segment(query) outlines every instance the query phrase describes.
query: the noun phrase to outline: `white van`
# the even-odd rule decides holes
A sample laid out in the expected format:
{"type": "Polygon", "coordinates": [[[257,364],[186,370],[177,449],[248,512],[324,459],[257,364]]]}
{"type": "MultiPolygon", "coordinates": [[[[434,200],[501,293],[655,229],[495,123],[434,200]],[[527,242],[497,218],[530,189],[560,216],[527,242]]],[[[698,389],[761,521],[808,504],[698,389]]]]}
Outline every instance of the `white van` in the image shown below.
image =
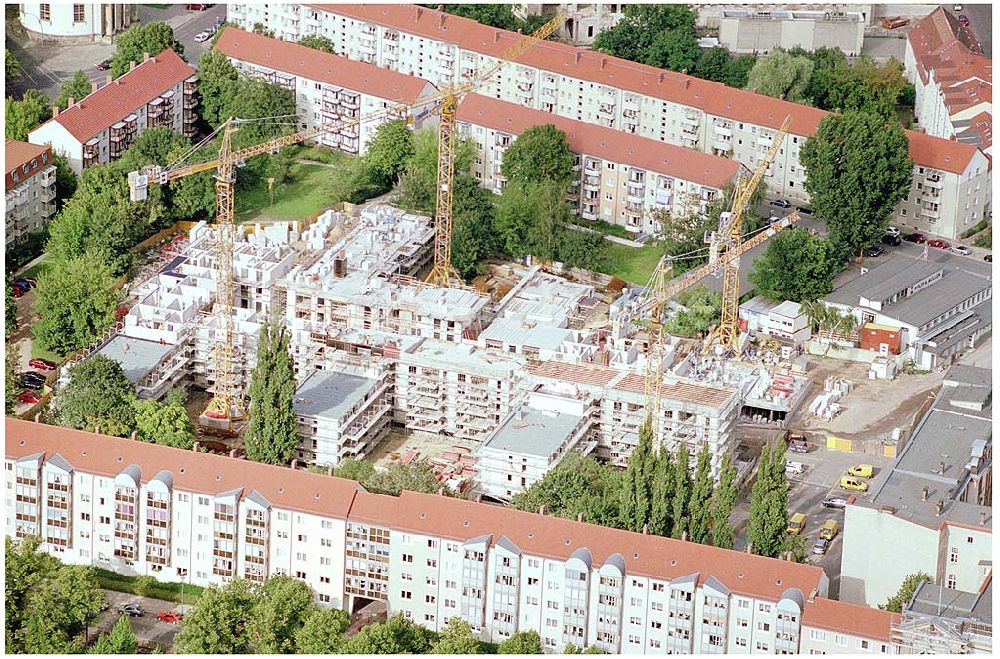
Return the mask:
{"type": "Polygon", "coordinates": [[[805,465],[800,462],[791,460],[787,460],[786,463],[786,469],[785,467],[786,474],[793,474],[800,475],[804,473],[805,469],[805,465]]]}

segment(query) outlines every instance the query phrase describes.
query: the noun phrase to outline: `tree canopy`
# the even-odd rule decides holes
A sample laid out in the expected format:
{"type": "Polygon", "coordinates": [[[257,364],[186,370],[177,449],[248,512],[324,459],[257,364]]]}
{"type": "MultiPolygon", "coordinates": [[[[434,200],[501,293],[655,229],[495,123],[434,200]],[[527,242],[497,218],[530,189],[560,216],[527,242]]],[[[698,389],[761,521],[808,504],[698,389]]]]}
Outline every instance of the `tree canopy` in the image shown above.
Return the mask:
{"type": "Polygon", "coordinates": [[[347,611],[315,607],[305,618],[302,627],[296,632],[295,639],[297,652],[301,654],[327,654],[336,653],[340,646],[343,632],[348,628],[349,618],[347,611]]]}
{"type": "Polygon", "coordinates": [[[565,133],[551,124],[531,126],[517,137],[504,153],[500,171],[508,180],[509,184],[537,183],[551,181],[567,185],[573,176],[574,155],[570,149],[565,133]]]}
{"type": "Polygon", "coordinates": [[[499,643],[497,649],[497,654],[543,654],[540,637],[538,632],[534,630],[529,630],[525,631],[520,631],[513,634],[499,643]]]}
{"type": "Polygon", "coordinates": [[[364,158],[379,185],[390,187],[404,170],[408,159],[414,155],[414,136],[404,120],[395,120],[381,124],[376,130],[374,137],[368,145],[364,158]]]}
{"type": "Polygon", "coordinates": [[[473,633],[471,624],[456,616],[448,621],[443,631],[439,633],[438,639],[430,649],[430,653],[445,655],[460,655],[479,654],[480,645],[473,633]]]}
{"type": "Polygon", "coordinates": [[[135,389],[119,363],[99,353],[70,368],[70,382],[58,393],[57,400],[58,418],[60,425],[72,428],[90,430],[99,425],[102,433],[123,436],[130,434],[135,427],[135,389]]]}
{"type": "Polygon", "coordinates": [[[823,119],[816,134],[808,139],[801,149],[800,160],[807,171],[805,185],[816,215],[825,220],[829,236],[837,249],[856,255],[880,239],[895,208],[909,191],[912,176],[913,164],[908,155],[909,144],[904,131],[898,123],[873,113],[850,111],[840,115],[831,115],[823,119]]]}
{"type": "Polygon", "coordinates": [[[5,78],[8,82],[13,79],[21,75],[21,66],[19,61],[12,51],[6,48],[5,49],[5,78]]]}
{"type": "Polygon", "coordinates": [[[193,654],[252,654],[251,630],[258,630],[257,621],[252,618],[258,595],[251,583],[243,579],[234,579],[221,588],[211,587],[205,590],[194,608],[186,614],[181,623],[182,628],[175,638],[175,645],[178,652],[193,654]]]}
{"type": "Polygon", "coordinates": [[[307,47],[322,51],[328,53],[335,53],[335,44],[328,38],[321,35],[309,35],[299,39],[298,44],[307,47]]]}
{"type": "Polygon", "coordinates": [[[754,554],[771,557],[778,557],[790,548],[787,532],[788,514],[787,496],[788,492],[788,485],[785,473],[785,445],[782,440],[773,449],[767,445],[763,447],[757,466],[757,478],[751,490],[750,517],[748,524],[748,541],[754,554]]]}
{"type": "Polygon", "coordinates": [[[668,5],[636,4],[625,6],[623,18],[614,26],[601,31],[594,42],[594,49],[622,58],[676,71],[691,69],[700,56],[695,31],[696,14],[692,8],[686,5],[668,5]]]}
{"type": "Polygon", "coordinates": [[[721,317],[721,294],[699,284],[681,292],[678,296],[678,303],[685,308],[674,313],[664,324],[664,331],[673,335],[689,337],[703,336],[721,317]]]}
{"type": "Polygon", "coordinates": [[[135,424],[138,438],[143,441],[189,450],[194,446],[195,429],[183,405],[162,403],[151,400],[137,400],[134,405],[135,424]]]}
{"type": "Polygon", "coordinates": [[[777,49],[758,59],[749,73],[746,90],[797,103],[810,103],[806,95],[814,64],[807,56],[793,55],[783,50],[777,49]]]}
{"type": "Polygon", "coordinates": [[[753,268],[748,276],[757,293],[775,301],[791,300],[797,302],[811,301],[820,298],[833,290],[833,280],[841,270],[842,262],[827,240],[799,227],[791,227],[783,230],[768,240],[764,254],[753,263],[753,268]]]}
{"type": "Polygon", "coordinates": [[[51,112],[48,99],[43,93],[33,89],[27,91],[19,101],[7,96],[5,104],[5,139],[27,141],[29,132],[51,117],[51,112]]]}
{"type": "Polygon", "coordinates": [[[434,638],[433,632],[407,619],[400,613],[384,622],[369,624],[353,636],[344,640],[340,648],[340,653],[361,655],[376,654],[429,654],[434,638]]]}
{"type": "Polygon", "coordinates": [[[720,82],[734,88],[742,89],[746,86],[749,73],[756,61],[755,57],[751,55],[745,55],[734,57],[724,47],[716,47],[702,51],[691,73],[698,78],[720,82]]]}
{"type": "Polygon", "coordinates": [[[61,110],[67,109],[69,100],[71,98],[78,102],[90,94],[92,89],[91,83],[89,79],[83,71],[77,70],[72,77],[64,81],[61,87],[59,96],[54,104],[61,110]]]}
{"type": "Polygon", "coordinates": [[[183,45],[175,38],[172,28],[166,22],[154,21],[154,22],[133,24],[123,33],[116,38],[116,51],[111,61],[110,73],[116,78],[128,72],[131,62],[142,63],[146,54],[152,57],[157,55],[166,49],[171,49],[179,55],[183,55],[184,51],[183,45]]]}
{"type": "MultiPolygon", "coordinates": [[[[403,490],[426,493],[437,493],[443,486],[435,479],[433,468],[427,463],[404,465],[400,463],[392,463],[386,469],[376,470],[371,461],[348,458],[334,469],[334,476],[357,481],[370,492],[399,496],[403,490]]],[[[454,492],[445,486],[444,493],[454,497],[454,492]]]]}
{"type": "Polygon", "coordinates": [[[880,609],[901,614],[903,609],[909,603],[917,589],[922,583],[926,582],[930,583],[934,580],[926,573],[921,571],[906,576],[902,583],[898,592],[892,596],[883,604],[879,605],[880,609]]]}
{"type": "Polygon", "coordinates": [[[296,418],[293,408],[295,381],[290,348],[290,338],[285,328],[276,322],[268,322],[261,328],[257,349],[257,362],[253,371],[249,390],[250,402],[250,419],[244,438],[247,457],[252,460],[273,464],[287,464],[291,459],[295,448],[299,443],[296,418]]]}

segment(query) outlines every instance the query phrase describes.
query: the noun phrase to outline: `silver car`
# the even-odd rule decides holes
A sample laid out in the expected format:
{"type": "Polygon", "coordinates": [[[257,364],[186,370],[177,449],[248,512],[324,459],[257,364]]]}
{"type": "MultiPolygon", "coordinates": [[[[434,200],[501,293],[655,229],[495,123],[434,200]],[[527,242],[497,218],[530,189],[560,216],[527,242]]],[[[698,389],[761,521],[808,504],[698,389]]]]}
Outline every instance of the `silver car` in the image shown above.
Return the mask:
{"type": "Polygon", "coordinates": [[[951,248],[951,252],[961,255],[969,255],[973,252],[968,246],[962,245],[956,245],[951,248]]]}
{"type": "Polygon", "coordinates": [[[822,538],[818,538],[814,544],[811,551],[814,554],[825,555],[830,545],[830,541],[822,538]]]}

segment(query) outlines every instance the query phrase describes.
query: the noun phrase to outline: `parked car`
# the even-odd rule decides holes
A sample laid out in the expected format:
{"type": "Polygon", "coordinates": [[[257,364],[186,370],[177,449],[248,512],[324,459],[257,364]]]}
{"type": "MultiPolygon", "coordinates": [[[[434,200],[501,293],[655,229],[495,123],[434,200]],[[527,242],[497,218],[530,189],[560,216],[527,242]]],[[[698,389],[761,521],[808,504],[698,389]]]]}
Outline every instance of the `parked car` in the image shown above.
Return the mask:
{"type": "Polygon", "coordinates": [[[52,362],[44,359],[38,358],[34,358],[29,361],[28,364],[31,368],[34,368],[48,371],[55,370],[57,366],[52,362]]]}
{"type": "Polygon", "coordinates": [[[144,611],[141,606],[135,603],[127,603],[122,605],[118,609],[118,613],[121,615],[126,615],[130,617],[140,617],[143,615],[144,611]]]}
{"type": "Polygon", "coordinates": [[[819,537],[831,541],[835,538],[839,531],[839,526],[836,520],[831,519],[824,522],[824,523],[820,530],[819,537]]]}
{"type": "Polygon", "coordinates": [[[800,475],[804,473],[805,469],[805,465],[801,462],[790,460],[786,460],[786,466],[785,468],[786,474],[793,474],[800,475]]]}
{"type": "Polygon", "coordinates": [[[900,232],[898,228],[894,225],[889,225],[886,230],[886,235],[900,236],[900,232]]]}
{"type": "Polygon", "coordinates": [[[209,8],[214,5],[205,3],[196,3],[192,4],[187,4],[186,7],[187,9],[197,11],[201,11],[209,9],[209,8]]]}
{"type": "Polygon", "coordinates": [[[11,285],[14,289],[19,290],[23,294],[29,291],[31,287],[27,282],[21,281],[14,281],[11,285]]]}
{"type": "Polygon", "coordinates": [[[867,256],[872,257],[877,257],[883,254],[885,250],[884,246],[881,244],[875,244],[871,246],[866,250],[867,256]]]}
{"type": "Polygon", "coordinates": [[[927,240],[925,235],[921,233],[915,232],[903,236],[903,239],[909,242],[920,244],[924,243],[927,240]]]}
{"type": "Polygon", "coordinates": [[[25,286],[28,289],[34,288],[37,283],[37,279],[28,277],[30,278],[19,278],[14,281],[14,284],[25,286]]]}
{"type": "Polygon", "coordinates": [[[868,491],[868,483],[854,476],[845,475],[840,478],[839,485],[842,489],[851,491],[864,492],[868,491]]]}
{"type": "Polygon", "coordinates": [[[946,241],[939,239],[934,239],[926,242],[927,244],[932,247],[943,249],[949,249],[951,244],[946,241]]]}
{"type": "Polygon", "coordinates": [[[98,70],[105,71],[109,70],[111,67],[111,59],[106,59],[94,65],[98,70]]]}
{"type": "Polygon", "coordinates": [[[844,509],[849,502],[848,498],[841,497],[827,497],[822,502],[823,507],[829,508],[844,509]]]}
{"type": "Polygon", "coordinates": [[[820,555],[824,555],[826,554],[830,544],[830,541],[823,538],[818,538],[815,542],[811,549],[811,553],[820,555]]]}
{"type": "Polygon", "coordinates": [[[183,618],[183,614],[175,611],[169,611],[160,611],[156,616],[157,619],[161,621],[173,624],[179,623],[183,618]]]}
{"type": "Polygon", "coordinates": [[[961,14],[958,18],[959,21],[962,26],[969,26],[970,22],[970,21],[967,15],[963,14],[961,14]]]}
{"type": "Polygon", "coordinates": [[[12,296],[16,299],[22,297],[24,293],[24,291],[22,288],[11,285],[11,290],[12,296]]]}
{"type": "Polygon", "coordinates": [[[26,380],[22,378],[19,382],[20,386],[34,391],[40,391],[43,387],[43,383],[38,381],[30,380],[26,380]]]}
{"type": "Polygon", "coordinates": [[[779,198],[769,201],[770,205],[775,206],[782,208],[788,208],[792,205],[787,199],[779,198]]]}
{"type": "Polygon", "coordinates": [[[807,520],[806,516],[802,513],[794,513],[789,520],[786,531],[788,535],[796,536],[800,535],[805,528],[807,520]]]}
{"type": "Polygon", "coordinates": [[[882,238],[882,243],[886,245],[893,246],[898,246],[901,244],[902,240],[899,235],[885,234],[882,238]]]}
{"type": "Polygon", "coordinates": [[[784,437],[788,450],[797,453],[808,453],[808,443],[806,437],[799,433],[795,433],[787,430],[784,437]]]}
{"type": "Polygon", "coordinates": [[[18,401],[23,404],[31,404],[33,405],[41,402],[41,398],[36,392],[32,391],[23,391],[18,394],[18,401]]]}
{"type": "Polygon", "coordinates": [[[970,255],[972,252],[971,248],[965,245],[956,245],[951,248],[951,252],[961,255],[970,255]]]}
{"type": "Polygon", "coordinates": [[[813,210],[809,207],[803,206],[798,206],[797,209],[798,210],[800,214],[808,215],[812,215],[813,214],[813,210]]]}
{"type": "Polygon", "coordinates": [[[992,255],[990,254],[988,254],[984,256],[984,261],[988,263],[992,263],[992,255]]]}
{"type": "Polygon", "coordinates": [[[871,478],[874,474],[874,467],[870,464],[857,464],[848,469],[848,475],[864,478],[871,478]]]}
{"type": "Polygon", "coordinates": [[[205,42],[211,38],[212,33],[206,30],[195,35],[194,40],[199,43],[205,42]]]}

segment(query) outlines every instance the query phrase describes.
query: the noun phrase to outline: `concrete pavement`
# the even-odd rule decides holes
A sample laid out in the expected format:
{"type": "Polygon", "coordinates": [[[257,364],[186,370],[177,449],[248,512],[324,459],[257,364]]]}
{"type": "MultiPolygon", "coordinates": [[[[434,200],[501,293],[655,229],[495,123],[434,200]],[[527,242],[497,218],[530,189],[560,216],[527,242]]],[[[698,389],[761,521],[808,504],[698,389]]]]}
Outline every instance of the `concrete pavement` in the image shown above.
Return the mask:
{"type": "Polygon", "coordinates": [[[90,638],[95,640],[98,634],[110,631],[119,618],[118,607],[129,602],[137,604],[145,610],[142,616],[130,618],[133,630],[141,646],[149,648],[157,646],[167,650],[173,646],[174,638],[180,630],[180,625],[160,621],[155,617],[159,612],[168,610],[183,612],[190,608],[176,603],[132,594],[105,590],[108,608],[100,614],[98,621],[90,628],[90,638]]]}

